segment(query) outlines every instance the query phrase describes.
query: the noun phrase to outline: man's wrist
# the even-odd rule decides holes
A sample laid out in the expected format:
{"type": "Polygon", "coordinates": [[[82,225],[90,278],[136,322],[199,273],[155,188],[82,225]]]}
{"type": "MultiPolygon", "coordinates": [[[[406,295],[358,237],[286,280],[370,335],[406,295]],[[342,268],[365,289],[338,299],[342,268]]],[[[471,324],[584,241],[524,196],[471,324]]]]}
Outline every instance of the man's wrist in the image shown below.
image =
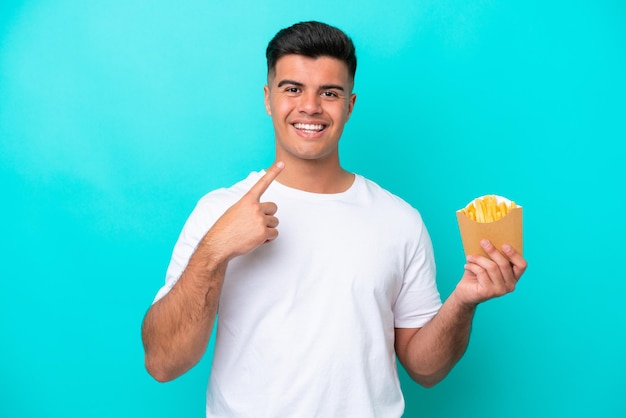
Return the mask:
{"type": "Polygon", "coordinates": [[[455,309],[462,313],[470,315],[474,314],[479,303],[473,302],[469,302],[462,299],[458,294],[456,290],[449,296],[450,302],[454,305],[455,309]]]}

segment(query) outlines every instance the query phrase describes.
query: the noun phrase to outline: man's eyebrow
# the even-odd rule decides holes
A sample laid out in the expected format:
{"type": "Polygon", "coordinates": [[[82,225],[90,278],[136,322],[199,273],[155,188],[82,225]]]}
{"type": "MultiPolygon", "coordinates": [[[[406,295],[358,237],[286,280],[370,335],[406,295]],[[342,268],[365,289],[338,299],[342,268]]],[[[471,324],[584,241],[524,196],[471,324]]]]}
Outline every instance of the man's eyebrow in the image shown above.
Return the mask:
{"type": "Polygon", "coordinates": [[[280,87],[284,86],[285,85],[292,85],[299,86],[299,87],[304,85],[303,83],[291,80],[286,79],[280,81],[277,86],[280,87]]]}
{"type": "Polygon", "coordinates": [[[320,86],[320,89],[323,90],[328,90],[333,89],[343,91],[341,92],[345,91],[344,87],[340,85],[328,84],[330,85],[324,85],[320,86]]]}

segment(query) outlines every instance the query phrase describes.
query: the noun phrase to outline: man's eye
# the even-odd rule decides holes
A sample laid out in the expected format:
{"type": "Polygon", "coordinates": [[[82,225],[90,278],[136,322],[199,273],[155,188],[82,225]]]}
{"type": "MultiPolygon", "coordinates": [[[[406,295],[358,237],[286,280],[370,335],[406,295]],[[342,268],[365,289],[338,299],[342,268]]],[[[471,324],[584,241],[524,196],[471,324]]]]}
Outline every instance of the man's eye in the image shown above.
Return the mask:
{"type": "Polygon", "coordinates": [[[338,96],[338,94],[336,92],[332,91],[324,91],[323,94],[324,97],[333,98],[339,97],[338,96]]]}
{"type": "Polygon", "coordinates": [[[286,92],[291,93],[298,93],[299,91],[300,90],[296,87],[290,87],[286,89],[286,92]]]}

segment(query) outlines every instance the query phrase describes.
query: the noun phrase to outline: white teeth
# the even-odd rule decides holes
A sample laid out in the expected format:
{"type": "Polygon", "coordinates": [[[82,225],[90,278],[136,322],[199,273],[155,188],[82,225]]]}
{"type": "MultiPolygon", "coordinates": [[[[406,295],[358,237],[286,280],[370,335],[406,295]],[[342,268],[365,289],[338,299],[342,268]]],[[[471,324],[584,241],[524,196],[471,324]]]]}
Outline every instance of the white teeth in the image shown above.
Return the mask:
{"type": "Polygon", "coordinates": [[[323,130],[324,126],[319,124],[313,124],[295,123],[294,126],[297,129],[311,131],[319,131],[323,130]]]}

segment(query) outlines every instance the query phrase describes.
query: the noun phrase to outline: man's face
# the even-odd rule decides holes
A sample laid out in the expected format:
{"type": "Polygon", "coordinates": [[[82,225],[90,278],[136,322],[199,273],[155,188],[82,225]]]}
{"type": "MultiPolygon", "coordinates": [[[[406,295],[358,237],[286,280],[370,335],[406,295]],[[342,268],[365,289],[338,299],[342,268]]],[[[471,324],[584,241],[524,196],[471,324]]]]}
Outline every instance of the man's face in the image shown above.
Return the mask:
{"type": "Polygon", "coordinates": [[[338,142],[352,111],[356,98],[352,93],[353,81],[349,74],[347,65],[340,60],[326,56],[315,58],[298,55],[287,55],[280,58],[276,64],[274,74],[269,74],[268,85],[264,87],[266,112],[272,117],[275,133],[277,159],[286,162],[295,159],[307,160],[338,159],[338,142]]]}

